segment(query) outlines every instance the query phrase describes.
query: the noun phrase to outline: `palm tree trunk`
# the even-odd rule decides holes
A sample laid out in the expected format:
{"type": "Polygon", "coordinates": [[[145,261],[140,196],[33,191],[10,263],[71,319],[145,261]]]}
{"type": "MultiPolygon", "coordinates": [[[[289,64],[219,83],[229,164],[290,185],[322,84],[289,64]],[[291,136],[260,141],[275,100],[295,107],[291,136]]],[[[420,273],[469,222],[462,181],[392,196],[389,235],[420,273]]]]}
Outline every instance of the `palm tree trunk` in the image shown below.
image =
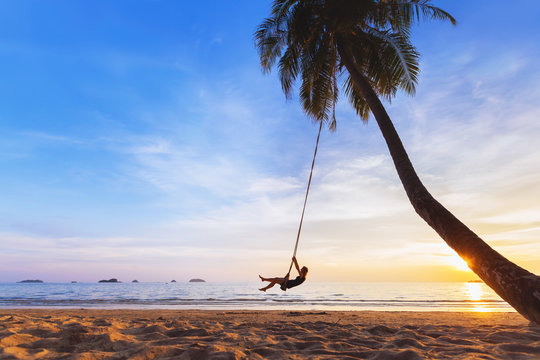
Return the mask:
{"type": "Polygon", "coordinates": [[[470,268],[490,287],[522,315],[532,322],[540,324],[540,278],[510,261],[493,249],[437,201],[432,196],[422,183],[415,171],[397,132],[394,127],[392,122],[374,90],[358,69],[354,59],[343,45],[338,47],[342,62],[347,69],[357,89],[362,95],[368,104],[375,118],[385,140],[396,169],[408,197],[417,214],[428,223],[457,254],[466,261],[470,268]]]}

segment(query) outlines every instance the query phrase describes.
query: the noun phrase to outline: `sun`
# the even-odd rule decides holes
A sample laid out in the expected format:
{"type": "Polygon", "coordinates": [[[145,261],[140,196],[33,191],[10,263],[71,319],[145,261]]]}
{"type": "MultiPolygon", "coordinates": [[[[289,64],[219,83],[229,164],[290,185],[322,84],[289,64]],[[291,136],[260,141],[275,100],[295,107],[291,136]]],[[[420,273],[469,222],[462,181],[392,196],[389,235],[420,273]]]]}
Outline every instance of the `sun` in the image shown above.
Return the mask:
{"type": "Polygon", "coordinates": [[[457,255],[453,255],[448,258],[448,259],[451,266],[460,271],[471,271],[467,263],[467,262],[457,255]]]}

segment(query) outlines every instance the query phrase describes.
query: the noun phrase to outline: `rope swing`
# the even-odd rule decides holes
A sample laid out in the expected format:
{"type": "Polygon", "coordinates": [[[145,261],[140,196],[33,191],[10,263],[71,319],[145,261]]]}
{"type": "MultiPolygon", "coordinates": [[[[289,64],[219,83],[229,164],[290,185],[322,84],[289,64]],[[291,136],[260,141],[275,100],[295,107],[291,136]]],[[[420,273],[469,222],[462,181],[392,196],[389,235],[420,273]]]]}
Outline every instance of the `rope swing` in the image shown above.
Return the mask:
{"type": "MultiPolygon", "coordinates": [[[[301,217],[297,235],[295,247],[294,248],[293,257],[295,257],[297,252],[299,241],[300,236],[303,222],[305,210],[311,183],[314,166],[317,153],[318,146],[321,132],[323,123],[321,119],[317,138],[316,143],[314,154],[311,166],[311,169],[307,186],[301,217]]],[[[293,264],[293,260],[291,260],[290,266],[288,272],[286,276],[288,277],[292,268],[293,264]]]]}

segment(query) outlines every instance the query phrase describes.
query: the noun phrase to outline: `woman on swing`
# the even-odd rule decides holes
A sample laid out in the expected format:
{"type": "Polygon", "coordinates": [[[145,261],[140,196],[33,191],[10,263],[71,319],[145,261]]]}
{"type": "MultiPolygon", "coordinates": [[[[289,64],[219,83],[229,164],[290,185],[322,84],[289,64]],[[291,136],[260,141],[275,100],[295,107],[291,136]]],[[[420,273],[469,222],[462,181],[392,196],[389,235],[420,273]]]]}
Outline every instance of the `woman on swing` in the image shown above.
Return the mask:
{"type": "Polygon", "coordinates": [[[271,282],[266,286],[258,290],[266,292],[266,290],[273,287],[274,285],[279,284],[281,289],[284,291],[293,287],[295,287],[301,284],[305,281],[308,272],[308,268],[304,266],[301,269],[299,266],[295,256],[293,256],[292,260],[299,274],[295,279],[289,281],[289,274],[282,278],[278,277],[272,278],[265,278],[260,275],[259,276],[262,282],[263,281],[271,282]]]}

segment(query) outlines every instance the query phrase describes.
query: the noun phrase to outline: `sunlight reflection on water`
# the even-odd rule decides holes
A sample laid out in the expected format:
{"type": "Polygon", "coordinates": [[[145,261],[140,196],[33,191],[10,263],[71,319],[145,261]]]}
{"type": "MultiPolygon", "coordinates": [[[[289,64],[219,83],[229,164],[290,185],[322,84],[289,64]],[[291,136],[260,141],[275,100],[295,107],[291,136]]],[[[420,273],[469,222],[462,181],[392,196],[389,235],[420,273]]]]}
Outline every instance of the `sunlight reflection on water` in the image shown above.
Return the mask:
{"type": "Polygon", "coordinates": [[[492,311],[480,301],[483,300],[483,288],[484,284],[476,282],[468,282],[464,284],[465,288],[470,300],[474,302],[479,302],[473,304],[473,308],[472,311],[477,312],[488,312],[492,311]]]}

